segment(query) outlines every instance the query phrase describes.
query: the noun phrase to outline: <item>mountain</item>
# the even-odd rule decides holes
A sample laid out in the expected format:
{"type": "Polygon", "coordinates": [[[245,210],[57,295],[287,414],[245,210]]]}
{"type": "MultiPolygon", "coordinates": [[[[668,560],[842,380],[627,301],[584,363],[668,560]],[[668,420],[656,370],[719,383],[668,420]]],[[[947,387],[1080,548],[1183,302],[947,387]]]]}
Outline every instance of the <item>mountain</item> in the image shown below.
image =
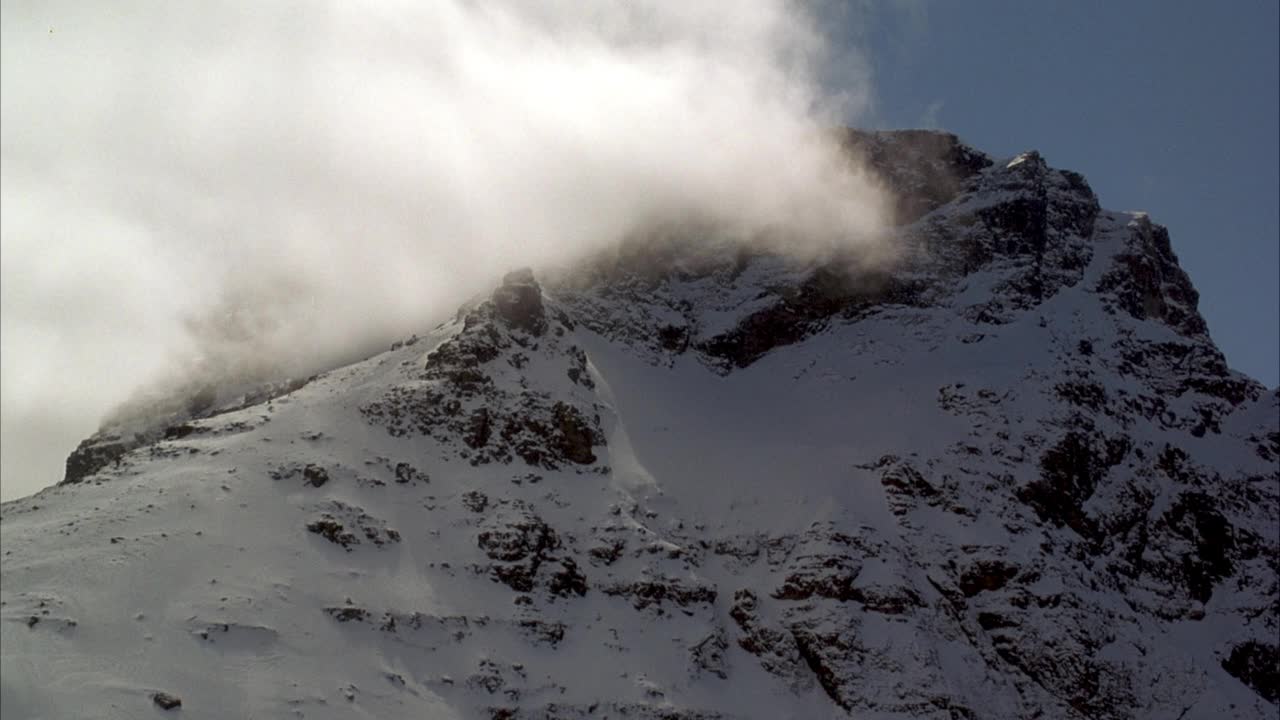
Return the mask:
{"type": "Polygon", "coordinates": [[[678,228],[630,240],[568,268],[515,272],[447,323],[362,362],[298,382],[176,405],[148,426],[106,428],[75,451],[64,484],[0,507],[3,548],[1,700],[4,717],[585,718],[1275,718],[1280,710],[1280,395],[1229,369],[1197,310],[1197,292],[1176,261],[1166,230],[1141,214],[1104,211],[1080,174],[1050,168],[1036,152],[997,161],[940,132],[846,133],[847,150],[868,160],[898,196],[892,263],[841,250],[798,258],[772,248],[694,239],[678,228]]]}

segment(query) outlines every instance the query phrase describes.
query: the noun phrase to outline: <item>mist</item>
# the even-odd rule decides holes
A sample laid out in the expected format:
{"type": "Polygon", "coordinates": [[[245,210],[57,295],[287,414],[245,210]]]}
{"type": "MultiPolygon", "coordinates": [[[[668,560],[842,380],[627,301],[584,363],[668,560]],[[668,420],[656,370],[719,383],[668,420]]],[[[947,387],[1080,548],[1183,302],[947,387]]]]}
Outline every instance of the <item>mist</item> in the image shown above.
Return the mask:
{"type": "Polygon", "coordinates": [[[182,383],[297,375],[350,360],[434,323],[510,268],[566,262],[659,220],[693,215],[745,236],[769,232],[804,252],[836,244],[874,249],[888,207],[873,178],[833,151],[822,131],[861,117],[871,102],[870,72],[855,51],[828,47],[816,6],[794,2],[527,1],[98,3],[4,1],[0,21],[0,333],[0,493],[8,500],[60,481],[66,454],[126,402],[182,383]],[[833,74],[840,77],[841,93],[823,92],[833,74]]]}

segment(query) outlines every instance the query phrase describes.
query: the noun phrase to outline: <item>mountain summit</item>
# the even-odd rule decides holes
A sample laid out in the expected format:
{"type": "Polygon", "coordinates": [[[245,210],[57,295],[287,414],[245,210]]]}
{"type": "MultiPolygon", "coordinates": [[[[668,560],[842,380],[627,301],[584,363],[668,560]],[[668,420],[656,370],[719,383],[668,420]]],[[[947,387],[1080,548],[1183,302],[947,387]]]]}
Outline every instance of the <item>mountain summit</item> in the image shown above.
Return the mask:
{"type": "Polygon", "coordinates": [[[3,506],[3,712],[6,717],[141,717],[170,711],[188,717],[660,718],[686,720],[718,718],[1273,718],[1280,702],[1280,394],[1228,368],[1197,310],[1197,293],[1176,260],[1166,230],[1143,215],[1105,211],[1081,175],[1052,168],[1035,152],[997,161],[940,132],[845,133],[845,147],[874,166],[898,198],[890,262],[836,249],[799,258],[775,248],[690,239],[688,228],[629,240],[569,268],[515,272],[449,322],[358,364],[252,393],[185,404],[146,426],[104,429],[71,455],[64,484],[3,506]]]}

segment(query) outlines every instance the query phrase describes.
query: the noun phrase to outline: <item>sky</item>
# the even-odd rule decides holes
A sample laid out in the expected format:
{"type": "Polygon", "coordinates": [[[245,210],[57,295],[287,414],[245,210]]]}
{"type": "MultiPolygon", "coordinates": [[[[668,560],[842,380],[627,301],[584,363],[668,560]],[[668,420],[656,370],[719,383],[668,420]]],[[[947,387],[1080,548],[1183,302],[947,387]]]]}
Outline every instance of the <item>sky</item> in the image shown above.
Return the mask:
{"type": "Polygon", "coordinates": [[[842,122],[864,127],[939,127],[996,156],[1038,148],[1052,165],[1082,171],[1108,209],[1143,209],[1170,228],[1175,249],[1202,295],[1202,310],[1231,364],[1274,387],[1280,380],[1280,259],[1277,255],[1277,4],[929,2],[724,2],[516,0],[206,2],[190,7],[146,0],[101,3],[2,0],[0,14],[0,495],[6,500],[57,482],[67,453],[107,417],[185,387],[306,373],[357,358],[432,323],[511,266],[563,261],[656,219],[675,215],[730,221],[743,233],[782,227],[803,246],[839,241],[874,252],[886,205],[875,183],[812,141],[815,129],[842,122]]]}
{"type": "Polygon", "coordinates": [[[891,127],[939,127],[956,133],[970,145],[1003,157],[1036,148],[1052,166],[1081,171],[1107,209],[1145,211],[1169,229],[1173,247],[1201,296],[1200,309],[1230,365],[1273,387],[1280,385],[1280,4],[1274,0],[1236,0],[1220,3],[1181,0],[1045,2],[970,0],[913,4],[907,12],[880,12],[845,40],[864,44],[875,80],[875,124],[891,127]]]}

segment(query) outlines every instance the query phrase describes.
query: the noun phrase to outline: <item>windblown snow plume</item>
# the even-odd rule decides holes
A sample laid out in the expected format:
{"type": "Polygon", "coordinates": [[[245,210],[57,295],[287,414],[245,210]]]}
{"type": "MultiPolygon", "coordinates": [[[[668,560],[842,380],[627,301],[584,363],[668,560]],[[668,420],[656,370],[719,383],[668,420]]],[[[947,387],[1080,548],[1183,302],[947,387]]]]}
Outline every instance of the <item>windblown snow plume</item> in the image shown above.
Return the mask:
{"type": "Polygon", "coordinates": [[[7,2],[3,5],[3,376],[6,495],[55,482],[64,451],[137,387],[308,372],[416,330],[508,267],[565,261],[651,223],[692,216],[741,236],[784,236],[800,250],[873,242],[886,205],[872,180],[828,147],[822,129],[858,116],[868,101],[865,66],[843,50],[840,72],[853,83],[835,102],[826,99],[817,80],[830,70],[822,32],[810,6],[782,0],[690,3],[660,0],[328,3],[311,1],[244,4],[7,2]]]}

